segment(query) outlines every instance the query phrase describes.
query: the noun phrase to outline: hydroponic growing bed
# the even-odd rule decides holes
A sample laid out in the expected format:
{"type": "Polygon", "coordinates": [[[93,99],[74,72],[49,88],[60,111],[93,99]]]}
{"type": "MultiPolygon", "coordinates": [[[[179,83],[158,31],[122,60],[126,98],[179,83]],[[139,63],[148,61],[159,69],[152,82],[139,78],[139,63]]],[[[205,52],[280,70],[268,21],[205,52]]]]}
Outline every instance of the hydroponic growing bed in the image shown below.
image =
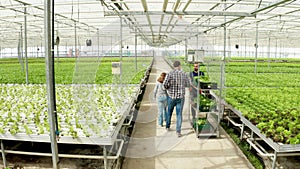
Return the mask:
{"type": "Polygon", "coordinates": [[[278,156],[296,156],[300,155],[300,123],[299,94],[300,83],[299,72],[300,64],[294,60],[287,60],[284,62],[277,62],[277,61],[257,63],[256,72],[254,72],[254,62],[230,62],[226,68],[226,103],[224,103],[235,115],[230,114],[226,117],[231,123],[240,128],[241,132],[241,139],[245,139],[258,153],[261,157],[269,157],[272,162],[272,168],[275,168],[276,162],[278,156]]]}
{"type": "MultiPolygon", "coordinates": [[[[130,110],[140,91],[140,85],[59,85],[56,87],[57,99],[57,108],[58,124],[60,135],[59,143],[84,144],[92,144],[111,145],[118,133],[119,129],[130,110]]],[[[0,139],[5,140],[14,140],[40,142],[50,142],[49,134],[50,130],[48,119],[46,89],[46,85],[20,85],[12,84],[6,85],[2,84],[0,87],[0,125],[3,126],[0,130],[0,139]]]]}

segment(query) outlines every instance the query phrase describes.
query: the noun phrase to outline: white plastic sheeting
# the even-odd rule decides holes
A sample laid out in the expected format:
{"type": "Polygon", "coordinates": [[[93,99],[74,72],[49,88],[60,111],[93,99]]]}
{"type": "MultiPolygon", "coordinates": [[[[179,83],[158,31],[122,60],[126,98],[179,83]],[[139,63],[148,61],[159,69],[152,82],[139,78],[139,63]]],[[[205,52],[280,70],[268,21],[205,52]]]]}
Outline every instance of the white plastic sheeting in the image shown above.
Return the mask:
{"type": "MultiPolygon", "coordinates": [[[[55,0],[55,35],[60,37],[60,44],[64,46],[84,46],[86,39],[90,39],[92,34],[96,34],[98,28],[100,32],[100,36],[106,40],[105,42],[110,45],[117,43],[120,30],[118,26],[120,22],[119,16],[123,18],[124,26],[123,39],[127,36],[134,36],[136,28],[138,36],[149,45],[161,47],[168,46],[184,41],[188,37],[198,34],[206,34],[206,37],[215,42],[219,46],[223,46],[223,41],[217,39],[224,39],[223,27],[226,26],[227,34],[226,38],[230,37],[232,45],[244,43],[245,39],[248,42],[247,46],[254,46],[256,38],[256,25],[258,25],[258,45],[261,47],[273,46],[290,47],[294,48],[299,47],[299,29],[300,11],[299,13],[300,2],[291,0],[209,0],[113,0],[55,0]],[[109,43],[109,36],[113,36],[116,42],[109,43]]],[[[1,0],[0,5],[0,43],[1,49],[8,47],[16,48],[20,37],[20,32],[24,33],[24,16],[27,16],[28,47],[34,47],[43,46],[44,15],[43,6],[44,0],[1,0]],[[27,8],[25,13],[23,8],[27,8]]],[[[131,40],[132,46],[135,40],[131,40]]]]}

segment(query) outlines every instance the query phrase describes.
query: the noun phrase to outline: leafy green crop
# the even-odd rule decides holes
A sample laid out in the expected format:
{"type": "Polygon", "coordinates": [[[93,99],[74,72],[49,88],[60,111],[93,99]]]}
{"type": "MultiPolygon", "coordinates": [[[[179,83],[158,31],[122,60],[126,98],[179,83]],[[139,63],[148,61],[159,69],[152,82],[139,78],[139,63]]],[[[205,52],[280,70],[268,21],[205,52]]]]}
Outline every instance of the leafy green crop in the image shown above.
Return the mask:
{"type": "Polygon", "coordinates": [[[299,99],[300,91],[300,78],[299,76],[300,64],[299,60],[289,60],[285,62],[277,62],[276,60],[269,62],[261,62],[257,63],[257,73],[254,73],[254,67],[255,63],[253,61],[247,62],[238,61],[229,62],[226,66],[226,102],[232,105],[243,113],[243,115],[259,128],[266,136],[271,138],[276,142],[281,142],[287,144],[299,144],[300,142],[299,136],[300,130],[296,125],[300,125],[300,97],[299,99]]]}
{"type": "MultiPolygon", "coordinates": [[[[137,57],[137,61],[135,64],[135,58],[131,57],[122,59],[122,69],[123,77],[122,82],[118,81],[114,81],[114,76],[111,71],[112,69],[112,62],[119,62],[121,58],[102,57],[104,58],[63,58],[55,59],[55,80],[56,84],[111,84],[122,83],[139,84],[144,75],[139,71],[145,71],[152,61],[152,57],[137,57]],[[141,77],[137,77],[138,74],[141,77]]],[[[0,83],[5,84],[26,84],[25,72],[22,68],[17,58],[13,58],[11,59],[0,59],[0,83]]],[[[45,62],[44,58],[28,58],[28,68],[29,84],[45,84],[46,82],[45,62]]]]}
{"type": "MultiPolygon", "coordinates": [[[[104,137],[109,136],[127,108],[133,99],[137,96],[139,87],[138,85],[58,85],[56,90],[57,94],[57,110],[59,129],[62,136],[79,137],[87,137],[91,136],[98,137],[104,137]]],[[[2,84],[0,87],[0,123],[1,125],[0,134],[8,134],[15,135],[21,133],[29,135],[36,135],[49,134],[50,130],[48,119],[48,113],[46,93],[46,85],[8,85],[2,84]]]]}
{"type": "MultiPolygon", "coordinates": [[[[258,127],[263,134],[277,142],[281,142],[287,144],[300,144],[300,75],[300,59],[288,59],[283,61],[279,59],[270,60],[270,62],[261,60],[257,63],[257,73],[254,73],[254,69],[255,65],[254,60],[246,60],[244,57],[239,59],[233,59],[229,62],[226,62],[225,73],[225,87],[223,92],[226,102],[242,112],[245,117],[258,127]]],[[[213,72],[219,72],[218,65],[219,64],[211,65],[207,64],[206,66],[211,70],[206,74],[213,72]]]]}

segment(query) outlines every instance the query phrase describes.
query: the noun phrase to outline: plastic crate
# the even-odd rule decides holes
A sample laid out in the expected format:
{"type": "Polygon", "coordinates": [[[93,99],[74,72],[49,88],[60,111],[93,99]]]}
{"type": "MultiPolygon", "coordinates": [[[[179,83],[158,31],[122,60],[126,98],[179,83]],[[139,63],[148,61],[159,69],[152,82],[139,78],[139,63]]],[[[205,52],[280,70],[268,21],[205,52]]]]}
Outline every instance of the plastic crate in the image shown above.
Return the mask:
{"type": "Polygon", "coordinates": [[[206,123],[201,125],[197,125],[197,122],[196,120],[193,125],[193,126],[195,130],[197,126],[198,126],[198,131],[203,131],[201,130],[205,131],[209,131],[211,129],[211,125],[208,121],[204,122],[206,123]]]}
{"type": "Polygon", "coordinates": [[[198,127],[198,131],[204,130],[205,131],[212,129],[211,128],[211,127],[210,123],[207,123],[203,125],[199,125],[198,127]]]}
{"type": "Polygon", "coordinates": [[[202,112],[209,112],[210,111],[210,107],[208,106],[204,106],[200,105],[199,107],[199,111],[202,112]]]}
{"type": "Polygon", "coordinates": [[[200,82],[200,88],[203,89],[217,89],[217,83],[209,82],[200,82]]]}

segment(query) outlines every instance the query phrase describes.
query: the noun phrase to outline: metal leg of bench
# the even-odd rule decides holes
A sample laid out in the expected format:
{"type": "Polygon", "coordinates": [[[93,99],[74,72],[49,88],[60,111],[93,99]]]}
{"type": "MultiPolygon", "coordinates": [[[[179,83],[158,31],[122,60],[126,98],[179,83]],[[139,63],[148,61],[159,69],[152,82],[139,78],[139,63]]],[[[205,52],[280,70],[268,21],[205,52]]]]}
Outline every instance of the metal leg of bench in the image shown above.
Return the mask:
{"type": "Polygon", "coordinates": [[[103,146],[103,150],[104,162],[104,168],[107,169],[108,169],[107,157],[107,153],[106,148],[107,147],[103,146]]]}
{"type": "Polygon", "coordinates": [[[243,139],[244,127],[245,126],[244,123],[242,125],[240,139],[242,140],[243,139]]]}
{"type": "MultiPolygon", "coordinates": [[[[253,139],[253,131],[251,129],[251,134],[250,138],[253,139]]],[[[249,149],[251,150],[252,146],[250,145],[249,149]]]]}
{"type": "Polygon", "coordinates": [[[272,166],[272,169],[275,169],[276,168],[277,154],[277,150],[276,152],[275,150],[274,155],[272,166]]]}
{"type": "Polygon", "coordinates": [[[3,142],[1,139],[1,146],[2,156],[4,168],[8,167],[7,166],[5,155],[4,144],[3,146],[3,142]]]}

